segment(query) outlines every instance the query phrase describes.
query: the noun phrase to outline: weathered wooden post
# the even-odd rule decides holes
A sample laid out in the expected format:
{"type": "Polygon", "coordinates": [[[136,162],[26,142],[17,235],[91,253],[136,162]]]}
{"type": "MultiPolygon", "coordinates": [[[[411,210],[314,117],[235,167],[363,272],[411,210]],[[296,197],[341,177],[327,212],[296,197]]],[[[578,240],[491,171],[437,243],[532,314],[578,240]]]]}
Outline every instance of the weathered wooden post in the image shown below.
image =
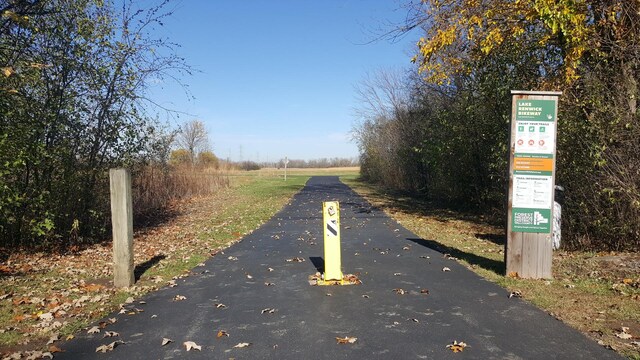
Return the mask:
{"type": "Polygon", "coordinates": [[[509,161],[509,186],[507,220],[507,240],[505,246],[506,275],[526,278],[552,278],[552,254],[553,212],[556,158],[557,104],[561,92],[512,91],[512,107],[509,161]]]}
{"type": "Polygon", "coordinates": [[[128,169],[118,168],[120,169],[110,169],[110,191],[112,222],[113,244],[114,280],[114,287],[128,287],[133,285],[135,281],[134,276],[133,241],[133,228],[132,211],[131,188],[131,175],[128,169]]]}
{"type": "Polygon", "coordinates": [[[287,168],[289,161],[288,162],[288,157],[285,157],[284,166],[284,181],[287,181],[287,168]]]}

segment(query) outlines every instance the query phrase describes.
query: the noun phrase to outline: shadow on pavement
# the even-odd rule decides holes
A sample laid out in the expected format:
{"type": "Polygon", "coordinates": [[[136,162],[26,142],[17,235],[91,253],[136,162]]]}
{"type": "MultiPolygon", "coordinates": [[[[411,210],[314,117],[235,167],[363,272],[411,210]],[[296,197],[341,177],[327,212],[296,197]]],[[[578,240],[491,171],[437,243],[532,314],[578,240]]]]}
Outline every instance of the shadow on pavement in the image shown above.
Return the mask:
{"type": "Polygon", "coordinates": [[[505,271],[505,266],[504,262],[494,260],[479,256],[471,253],[465,252],[455,248],[449,247],[433,240],[428,240],[420,238],[410,238],[406,239],[415,243],[429,248],[444,254],[448,254],[453,257],[466,261],[471,265],[475,265],[487,270],[491,271],[499,275],[504,275],[505,271]]]}
{"type": "Polygon", "coordinates": [[[318,272],[323,273],[324,271],[324,259],[321,257],[309,257],[310,260],[318,272]]]}

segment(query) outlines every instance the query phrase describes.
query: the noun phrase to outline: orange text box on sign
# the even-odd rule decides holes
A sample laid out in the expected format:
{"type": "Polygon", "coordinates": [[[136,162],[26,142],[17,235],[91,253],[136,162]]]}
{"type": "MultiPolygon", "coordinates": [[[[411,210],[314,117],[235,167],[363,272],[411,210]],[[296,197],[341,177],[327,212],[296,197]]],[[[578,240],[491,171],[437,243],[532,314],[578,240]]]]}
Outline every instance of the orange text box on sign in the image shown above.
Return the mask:
{"type": "Polygon", "coordinates": [[[527,171],[553,171],[553,159],[549,158],[514,158],[514,170],[527,171]]]}

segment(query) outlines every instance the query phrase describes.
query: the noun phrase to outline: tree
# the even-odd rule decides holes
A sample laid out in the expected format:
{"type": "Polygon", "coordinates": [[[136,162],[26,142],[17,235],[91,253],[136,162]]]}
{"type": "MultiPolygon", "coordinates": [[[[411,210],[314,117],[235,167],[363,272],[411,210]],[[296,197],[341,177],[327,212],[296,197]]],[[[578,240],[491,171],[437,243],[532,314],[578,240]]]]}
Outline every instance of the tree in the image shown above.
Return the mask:
{"type": "Polygon", "coordinates": [[[213,152],[209,151],[203,151],[198,154],[198,157],[197,161],[198,165],[207,168],[212,168],[217,169],[219,166],[219,159],[215,156],[213,152]]]}
{"type": "MultiPolygon", "coordinates": [[[[397,36],[411,29],[423,31],[413,60],[417,66],[409,75],[410,91],[406,113],[393,110],[378,111],[364,121],[356,131],[360,147],[363,176],[396,188],[404,187],[403,176],[412,177],[417,165],[426,174],[420,181],[420,190],[431,197],[444,199],[453,204],[504,214],[507,165],[506,161],[509,115],[509,90],[563,90],[559,105],[557,182],[567,188],[563,217],[563,243],[569,247],[587,247],[618,250],[640,248],[640,115],[638,109],[640,62],[640,2],[619,0],[539,0],[525,1],[425,0],[409,2],[408,22],[388,35],[397,36]],[[401,163],[406,158],[415,159],[410,163],[401,163]],[[393,173],[383,170],[396,167],[393,173]]],[[[369,100],[384,92],[368,92],[369,100]]]]}
{"type": "Polygon", "coordinates": [[[191,164],[191,157],[189,151],[188,151],[184,149],[178,149],[170,152],[169,163],[170,164],[174,166],[192,165],[191,164]]]}
{"type": "Polygon", "coordinates": [[[80,237],[100,236],[105,230],[105,218],[109,215],[106,170],[111,167],[132,164],[147,146],[151,130],[156,124],[147,114],[146,86],[151,79],[176,78],[189,71],[183,60],[176,56],[170,43],[150,35],[168,13],[162,11],[167,2],[148,9],[142,9],[129,0],[119,2],[118,11],[112,1],[94,0],[49,0],[45,1],[9,1],[1,5],[0,30],[0,172],[0,234],[5,245],[38,244],[44,239],[55,241],[64,240],[71,229],[79,229],[80,237]]]}
{"type": "Polygon", "coordinates": [[[198,154],[208,148],[208,136],[203,122],[199,120],[192,120],[187,122],[182,126],[177,138],[177,142],[180,147],[188,151],[191,164],[195,164],[198,154]]]}

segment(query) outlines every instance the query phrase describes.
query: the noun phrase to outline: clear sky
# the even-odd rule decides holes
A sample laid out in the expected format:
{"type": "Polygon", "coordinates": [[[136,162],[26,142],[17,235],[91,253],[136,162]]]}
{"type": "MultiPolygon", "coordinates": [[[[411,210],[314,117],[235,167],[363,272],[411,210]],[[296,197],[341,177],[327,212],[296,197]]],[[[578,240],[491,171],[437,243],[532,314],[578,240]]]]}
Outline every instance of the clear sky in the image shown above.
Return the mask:
{"type": "Polygon", "coordinates": [[[191,119],[203,120],[208,131],[212,149],[218,157],[234,160],[276,161],[287,156],[291,159],[310,159],[338,157],[358,157],[358,149],[349,134],[356,118],[354,112],[358,104],[354,88],[367,74],[380,69],[397,69],[409,66],[417,35],[413,34],[395,43],[380,41],[368,44],[375,37],[374,30],[381,28],[389,29],[388,22],[401,23],[407,13],[396,0],[182,0],[173,4],[175,11],[158,33],[180,44],[179,55],[200,72],[184,79],[195,99],[191,100],[176,86],[168,83],[155,85],[151,90],[151,97],[165,106],[191,114],[168,120],[172,126],[191,119]]]}

